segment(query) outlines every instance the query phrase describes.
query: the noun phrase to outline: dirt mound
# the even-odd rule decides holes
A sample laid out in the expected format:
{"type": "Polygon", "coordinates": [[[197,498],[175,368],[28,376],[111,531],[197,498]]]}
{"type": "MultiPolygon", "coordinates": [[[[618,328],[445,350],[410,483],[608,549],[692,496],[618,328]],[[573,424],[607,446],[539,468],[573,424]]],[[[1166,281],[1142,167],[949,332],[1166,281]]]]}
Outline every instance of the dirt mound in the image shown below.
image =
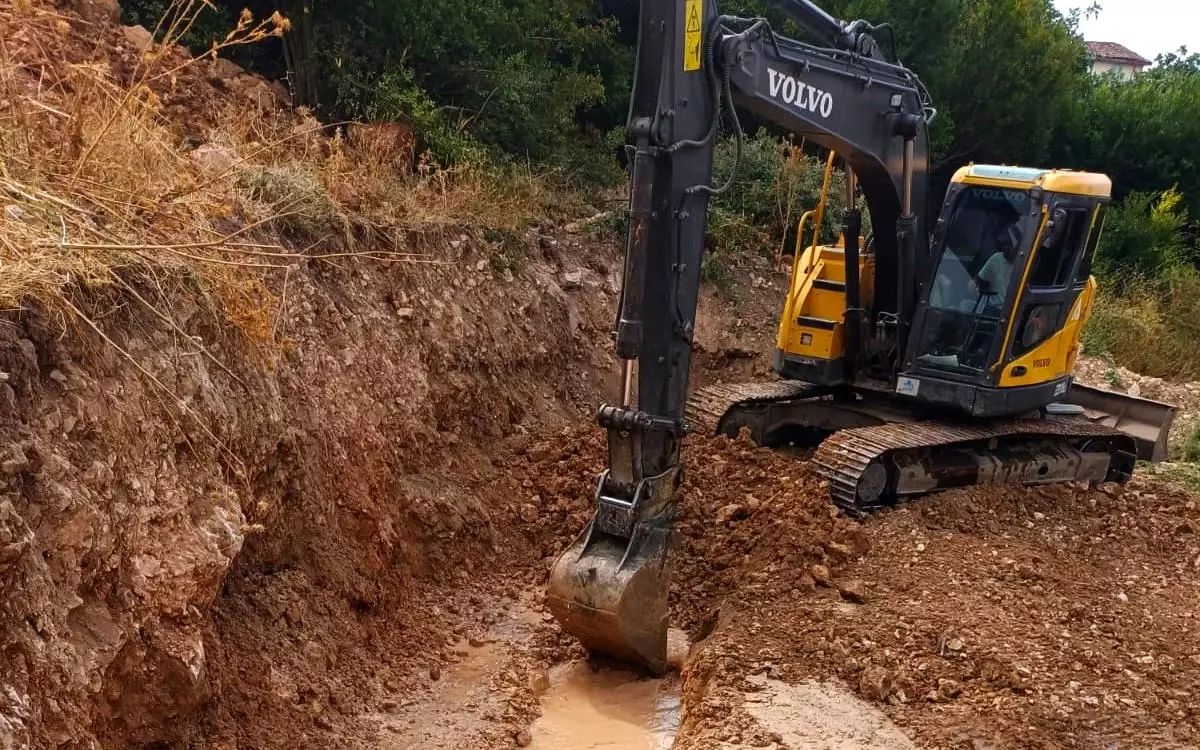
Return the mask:
{"type": "MultiPolygon", "coordinates": [[[[819,589],[792,597],[775,594],[739,597],[689,669],[689,687],[695,707],[684,747],[703,747],[714,738],[752,742],[767,739],[744,712],[745,674],[761,674],[795,684],[814,678],[841,680],[867,700],[875,701],[916,740],[936,747],[973,742],[980,747],[1194,746],[1197,715],[1188,699],[1200,682],[1200,653],[1193,638],[1200,609],[1194,592],[1200,580],[1199,514],[1193,497],[1166,486],[1136,481],[1132,486],[1101,491],[1067,486],[1034,490],[996,489],[949,492],[873,518],[864,525],[872,549],[841,571],[842,591],[819,589]]],[[[781,576],[794,581],[794,569],[781,576]]]]}

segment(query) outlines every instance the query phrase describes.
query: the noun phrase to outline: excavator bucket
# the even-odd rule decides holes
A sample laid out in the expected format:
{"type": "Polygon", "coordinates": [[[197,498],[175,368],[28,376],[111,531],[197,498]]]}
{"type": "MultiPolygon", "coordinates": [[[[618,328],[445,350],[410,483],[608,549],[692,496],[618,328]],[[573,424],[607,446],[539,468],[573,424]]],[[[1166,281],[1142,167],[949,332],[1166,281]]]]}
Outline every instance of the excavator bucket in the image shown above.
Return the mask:
{"type": "Polygon", "coordinates": [[[555,560],[548,583],[546,603],[565,631],[577,637],[588,650],[611,655],[633,663],[638,663],[657,673],[665,672],[667,660],[667,610],[670,573],[669,554],[673,532],[668,524],[648,520],[638,524],[630,539],[599,532],[594,518],[581,535],[555,560]]]}

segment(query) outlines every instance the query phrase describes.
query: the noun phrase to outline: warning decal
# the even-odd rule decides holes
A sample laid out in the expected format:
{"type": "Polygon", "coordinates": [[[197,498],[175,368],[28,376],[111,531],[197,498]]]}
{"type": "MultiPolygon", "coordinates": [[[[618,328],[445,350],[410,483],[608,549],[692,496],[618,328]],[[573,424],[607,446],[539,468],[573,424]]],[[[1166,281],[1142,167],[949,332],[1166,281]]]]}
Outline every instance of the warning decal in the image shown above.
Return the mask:
{"type": "Polygon", "coordinates": [[[685,31],[683,65],[684,71],[695,71],[700,69],[701,62],[703,16],[703,0],[686,0],[685,15],[686,22],[685,31]]]}

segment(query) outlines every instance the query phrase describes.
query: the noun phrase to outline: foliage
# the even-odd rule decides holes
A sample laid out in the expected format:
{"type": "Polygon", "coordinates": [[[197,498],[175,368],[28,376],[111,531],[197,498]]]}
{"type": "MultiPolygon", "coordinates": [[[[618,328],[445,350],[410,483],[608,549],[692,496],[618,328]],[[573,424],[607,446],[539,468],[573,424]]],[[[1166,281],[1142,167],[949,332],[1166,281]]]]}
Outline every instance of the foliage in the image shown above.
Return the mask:
{"type": "Polygon", "coordinates": [[[1114,75],[1090,77],[1057,136],[1054,151],[1056,161],[1078,168],[1101,171],[1112,175],[1118,196],[1132,191],[1153,192],[1174,185],[1184,195],[1193,214],[1200,210],[1200,97],[1200,55],[1182,56],[1161,56],[1157,65],[1130,80],[1121,80],[1114,75]]]}
{"type": "Polygon", "coordinates": [[[1107,281],[1119,286],[1122,279],[1132,274],[1156,277],[1180,265],[1188,255],[1184,230],[1187,224],[1187,212],[1180,192],[1172,188],[1158,195],[1139,192],[1132,193],[1108,211],[1095,266],[1097,273],[1107,281]]]}
{"type": "MultiPolygon", "coordinates": [[[[714,159],[714,182],[724,182],[737,163],[736,181],[728,193],[709,202],[708,243],[711,254],[735,256],[751,252],[770,257],[791,251],[795,241],[796,223],[804,212],[815,207],[819,199],[823,176],[824,161],[805,154],[798,145],[762,130],[743,142],[741,157],[737,159],[737,142],[731,138],[719,142],[714,159]]],[[[837,222],[844,204],[845,179],[840,171],[834,171],[821,239],[829,242],[835,237],[837,222]]]]}
{"type": "Polygon", "coordinates": [[[1200,350],[1196,349],[1195,342],[1200,339],[1200,273],[1190,267],[1183,266],[1170,270],[1163,279],[1128,278],[1118,295],[1103,285],[1084,332],[1083,345],[1086,353],[1110,357],[1115,364],[1145,375],[1175,379],[1200,379],[1200,350]]]}

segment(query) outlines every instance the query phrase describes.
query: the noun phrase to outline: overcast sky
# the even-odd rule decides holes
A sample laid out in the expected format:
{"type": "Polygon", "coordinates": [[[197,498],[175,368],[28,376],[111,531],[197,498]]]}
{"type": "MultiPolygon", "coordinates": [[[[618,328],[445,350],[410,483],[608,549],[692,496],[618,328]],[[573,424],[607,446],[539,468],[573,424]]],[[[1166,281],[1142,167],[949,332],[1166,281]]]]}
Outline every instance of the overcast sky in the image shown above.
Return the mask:
{"type": "MultiPolygon", "coordinates": [[[[1085,40],[1118,42],[1151,61],[1160,53],[1176,51],[1180,46],[1186,46],[1190,52],[1200,52],[1200,0],[1098,0],[1102,10],[1097,18],[1087,18],[1082,21],[1081,30],[1085,40]]],[[[1064,13],[1073,8],[1086,8],[1092,4],[1092,0],[1054,0],[1056,6],[1064,13]]]]}

